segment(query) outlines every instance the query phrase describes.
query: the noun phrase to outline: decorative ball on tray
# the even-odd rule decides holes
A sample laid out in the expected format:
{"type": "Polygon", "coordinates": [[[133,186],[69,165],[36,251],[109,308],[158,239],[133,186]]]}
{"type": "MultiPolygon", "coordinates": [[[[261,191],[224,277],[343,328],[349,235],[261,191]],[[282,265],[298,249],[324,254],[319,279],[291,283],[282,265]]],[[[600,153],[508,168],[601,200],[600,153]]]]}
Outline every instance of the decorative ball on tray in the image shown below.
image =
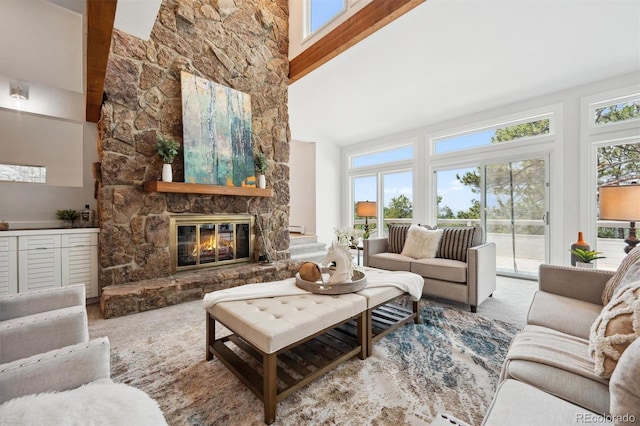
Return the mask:
{"type": "Polygon", "coordinates": [[[312,282],[320,281],[322,278],[322,274],[320,268],[317,263],[310,262],[306,262],[301,265],[299,270],[299,274],[301,279],[312,282]]]}

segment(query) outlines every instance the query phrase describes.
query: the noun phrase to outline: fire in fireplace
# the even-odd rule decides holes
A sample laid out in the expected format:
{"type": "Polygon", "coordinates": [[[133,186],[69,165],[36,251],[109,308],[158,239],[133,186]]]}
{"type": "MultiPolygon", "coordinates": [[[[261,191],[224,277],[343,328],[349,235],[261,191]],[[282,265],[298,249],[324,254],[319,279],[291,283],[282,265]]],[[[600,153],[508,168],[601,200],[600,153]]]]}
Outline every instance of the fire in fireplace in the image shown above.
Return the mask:
{"type": "Polygon", "coordinates": [[[183,270],[221,266],[230,264],[250,262],[252,256],[254,219],[252,215],[180,215],[171,217],[170,226],[170,249],[172,261],[172,273],[183,270]]]}

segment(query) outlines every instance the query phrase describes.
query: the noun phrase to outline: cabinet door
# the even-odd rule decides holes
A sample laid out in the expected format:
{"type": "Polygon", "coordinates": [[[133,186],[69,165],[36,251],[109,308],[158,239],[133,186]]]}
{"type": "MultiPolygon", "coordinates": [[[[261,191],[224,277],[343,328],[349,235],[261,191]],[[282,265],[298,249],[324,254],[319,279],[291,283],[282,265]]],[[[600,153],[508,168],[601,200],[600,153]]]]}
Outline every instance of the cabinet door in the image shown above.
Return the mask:
{"type": "Polygon", "coordinates": [[[18,288],[17,283],[18,268],[17,257],[17,237],[0,237],[0,295],[13,294],[17,293],[18,288]]]}
{"type": "Polygon", "coordinates": [[[30,235],[30,236],[19,236],[19,247],[18,260],[19,264],[18,285],[19,292],[29,291],[39,289],[57,287],[61,287],[61,266],[60,243],[60,235],[30,235]]]}
{"type": "Polygon", "coordinates": [[[90,234],[63,234],[61,255],[62,259],[62,285],[84,284],[86,288],[86,297],[99,297],[97,266],[98,259],[97,240],[97,234],[92,233],[90,234]]]}

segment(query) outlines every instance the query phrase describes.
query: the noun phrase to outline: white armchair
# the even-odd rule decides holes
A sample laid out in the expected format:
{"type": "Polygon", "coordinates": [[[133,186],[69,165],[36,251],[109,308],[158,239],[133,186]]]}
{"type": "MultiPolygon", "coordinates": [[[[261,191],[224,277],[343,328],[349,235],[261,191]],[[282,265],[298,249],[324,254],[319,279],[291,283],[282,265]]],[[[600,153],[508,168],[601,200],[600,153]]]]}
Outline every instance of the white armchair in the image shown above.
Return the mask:
{"type": "Polygon", "coordinates": [[[142,391],[128,385],[113,383],[110,378],[110,346],[108,338],[104,337],[58,349],[0,365],[0,424],[15,425],[48,424],[70,424],[161,426],[167,424],[163,414],[156,401],[142,391]]]}
{"type": "Polygon", "coordinates": [[[35,291],[0,297],[0,364],[6,363],[19,359],[78,343],[87,342],[89,338],[85,300],[85,286],[80,284],[71,286],[35,291]]]}

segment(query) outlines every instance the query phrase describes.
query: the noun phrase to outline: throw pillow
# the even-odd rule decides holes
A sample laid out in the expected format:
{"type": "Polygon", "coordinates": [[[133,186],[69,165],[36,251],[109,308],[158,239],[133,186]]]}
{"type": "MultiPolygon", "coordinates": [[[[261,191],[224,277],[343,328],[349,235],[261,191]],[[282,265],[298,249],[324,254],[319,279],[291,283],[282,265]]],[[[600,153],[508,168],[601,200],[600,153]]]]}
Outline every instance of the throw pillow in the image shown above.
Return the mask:
{"type": "Polygon", "coordinates": [[[589,352],[595,363],[595,373],[604,378],[610,378],[620,357],[627,347],[640,336],[640,281],[636,281],[630,285],[621,289],[603,309],[592,326],[590,332],[589,352]]]}
{"type": "Polygon", "coordinates": [[[473,246],[476,229],[475,227],[454,227],[450,228],[444,228],[444,232],[437,252],[436,257],[462,261],[463,262],[467,262],[467,250],[473,246]]]}
{"type": "Polygon", "coordinates": [[[406,225],[390,224],[388,227],[388,253],[401,253],[406,240],[407,232],[410,226],[411,225],[406,225]]]}
{"type": "Polygon", "coordinates": [[[610,411],[612,416],[620,416],[624,423],[624,415],[629,419],[628,424],[635,422],[629,418],[632,416],[636,419],[640,419],[640,380],[637,379],[640,377],[640,339],[636,339],[636,341],[629,346],[621,357],[618,364],[611,377],[609,386],[610,388],[610,411]]]}
{"type": "Polygon", "coordinates": [[[417,259],[424,258],[434,258],[438,248],[438,245],[443,234],[443,229],[429,230],[417,225],[411,225],[407,233],[407,237],[403,248],[401,254],[410,257],[417,259]]]}
{"type": "Polygon", "coordinates": [[[617,289],[621,288],[620,283],[626,274],[633,265],[640,261],[640,246],[638,246],[630,251],[624,259],[613,276],[609,280],[606,284],[602,296],[602,301],[603,305],[607,305],[613,296],[617,289]]]}

